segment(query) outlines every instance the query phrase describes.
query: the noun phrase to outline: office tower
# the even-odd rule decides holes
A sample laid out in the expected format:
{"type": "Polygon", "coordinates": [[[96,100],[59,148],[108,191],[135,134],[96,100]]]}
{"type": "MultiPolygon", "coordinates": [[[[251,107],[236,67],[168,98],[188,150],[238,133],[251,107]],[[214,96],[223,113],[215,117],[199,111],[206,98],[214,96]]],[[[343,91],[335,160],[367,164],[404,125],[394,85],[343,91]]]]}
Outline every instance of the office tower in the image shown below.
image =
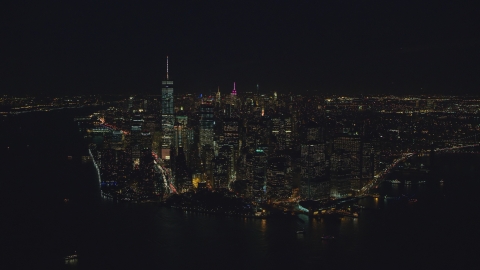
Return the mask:
{"type": "MultiPolygon", "coordinates": [[[[151,144],[149,147],[151,150],[157,154],[161,153],[161,144],[162,140],[161,127],[159,123],[157,121],[157,117],[153,114],[149,114],[144,116],[144,125],[142,129],[143,132],[148,132],[150,135],[151,144]]],[[[153,109],[149,111],[153,112],[153,109]]]]}
{"type": "Polygon", "coordinates": [[[352,186],[357,187],[361,177],[361,160],[362,156],[361,145],[361,140],[359,136],[342,135],[335,136],[333,143],[333,153],[331,157],[331,166],[332,188],[331,195],[338,197],[347,197],[351,192],[352,186]]]}
{"type": "Polygon", "coordinates": [[[142,101],[143,107],[142,111],[144,120],[144,124],[142,127],[142,132],[149,132],[151,136],[152,144],[150,148],[153,152],[159,156],[161,155],[162,141],[163,135],[162,137],[161,114],[161,95],[153,95],[147,100],[142,101]]]}
{"type": "Polygon", "coordinates": [[[127,112],[131,112],[129,111],[133,108],[134,98],[132,95],[131,97],[129,97],[128,101],[127,105],[128,103],[126,110],[127,112]]]}
{"type": "Polygon", "coordinates": [[[258,118],[246,121],[245,137],[243,141],[243,146],[248,147],[249,152],[253,152],[261,146],[267,145],[270,138],[271,130],[269,126],[269,119],[262,118],[258,117],[258,118]]]}
{"type": "Polygon", "coordinates": [[[183,129],[184,133],[184,137],[183,138],[185,142],[184,148],[183,149],[186,157],[187,163],[188,164],[192,166],[196,166],[194,164],[196,163],[192,162],[191,157],[194,156],[198,157],[198,135],[196,131],[196,128],[189,126],[187,126],[187,127],[183,129]],[[193,153],[197,153],[196,155],[193,153]]]}
{"type": "Polygon", "coordinates": [[[232,145],[236,152],[237,150],[238,152],[239,143],[239,139],[240,123],[238,118],[227,118],[223,119],[223,139],[221,143],[221,144],[228,145],[232,145]]]}
{"type": "Polygon", "coordinates": [[[143,149],[141,152],[140,162],[139,169],[138,173],[135,178],[136,185],[135,186],[137,195],[139,200],[150,200],[158,197],[158,182],[159,174],[155,172],[154,165],[154,159],[150,150],[151,149],[143,149]]]}
{"type": "Polygon", "coordinates": [[[372,144],[368,142],[364,142],[362,145],[362,169],[361,178],[364,180],[368,180],[373,179],[374,175],[374,166],[375,162],[374,149],[372,144]]]}
{"type": "Polygon", "coordinates": [[[190,190],[192,186],[191,181],[190,171],[186,162],[186,158],[183,147],[178,148],[178,154],[176,154],[175,159],[175,171],[174,171],[176,187],[177,187],[177,191],[184,192],[190,190]]]}
{"type": "Polygon", "coordinates": [[[141,134],[141,151],[145,151],[146,150],[151,153],[152,145],[152,137],[151,133],[146,130],[143,130],[141,134]]]}
{"type": "Polygon", "coordinates": [[[287,176],[290,176],[291,166],[291,160],[290,156],[283,155],[276,157],[270,158],[267,163],[266,176],[267,182],[267,186],[266,190],[268,198],[272,200],[280,199],[282,200],[286,199],[291,196],[291,184],[287,176]]]}
{"type": "Polygon", "coordinates": [[[282,120],[281,116],[277,115],[278,116],[273,116],[271,121],[272,123],[272,133],[274,139],[276,139],[272,141],[272,143],[275,149],[280,150],[284,150],[285,148],[285,144],[284,127],[284,123],[282,120]]]}
{"type": "Polygon", "coordinates": [[[301,144],[300,173],[302,177],[300,193],[301,197],[311,199],[328,199],[330,192],[329,183],[327,177],[326,148],[325,144],[317,141],[312,141],[301,144]]]}
{"type": "Polygon", "coordinates": [[[265,195],[266,191],[266,172],[268,155],[264,151],[260,149],[256,149],[254,153],[247,155],[246,160],[246,176],[247,180],[251,183],[251,187],[248,196],[254,201],[258,203],[265,201],[266,197],[265,195]]]}
{"type": "Polygon", "coordinates": [[[260,121],[257,121],[251,120],[246,123],[246,130],[245,135],[244,146],[247,147],[249,152],[252,153],[257,149],[257,145],[261,144],[260,139],[261,135],[260,132],[261,128],[261,124],[260,121]]]}
{"type": "Polygon", "coordinates": [[[222,134],[220,142],[220,149],[227,147],[230,149],[229,151],[224,153],[228,160],[229,174],[228,172],[229,177],[229,181],[236,181],[236,162],[239,156],[240,149],[239,148],[239,141],[240,123],[238,118],[224,118],[223,121],[223,125],[222,134]]]}
{"type": "Polygon", "coordinates": [[[250,115],[255,111],[255,96],[253,92],[249,91],[245,92],[244,92],[239,102],[240,108],[243,113],[246,113],[250,115]]]}
{"type": "Polygon", "coordinates": [[[220,87],[218,87],[215,97],[215,105],[218,107],[222,106],[221,105],[221,94],[219,88],[220,87]]]}
{"type": "Polygon", "coordinates": [[[214,163],[214,157],[215,157],[213,148],[209,143],[202,148],[201,156],[202,164],[202,169],[205,176],[204,180],[210,184],[212,184],[213,177],[214,163]]]}
{"type": "Polygon", "coordinates": [[[214,107],[210,104],[201,104],[199,108],[200,124],[200,148],[204,148],[207,144],[213,146],[214,130],[214,107]]]}
{"type": "Polygon", "coordinates": [[[312,141],[308,143],[301,144],[301,173],[304,179],[310,179],[321,178],[325,176],[326,162],[325,148],[325,144],[316,142],[317,141],[312,141]]]}
{"type": "Polygon", "coordinates": [[[187,140],[186,133],[188,118],[188,116],[184,115],[176,115],[175,119],[176,119],[174,127],[174,132],[173,145],[175,152],[175,154],[179,154],[178,153],[179,148],[187,149],[187,140]]]}
{"type": "Polygon", "coordinates": [[[174,113],[174,99],[173,94],[174,90],[173,85],[173,81],[169,79],[168,64],[168,55],[167,57],[167,67],[166,80],[162,81],[162,135],[161,158],[164,159],[170,159],[170,151],[172,144],[174,129],[174,120],[175,122],[174,113]]]}
{"type": "Polygon", "coordinates": [[[285,117],[284,123],[285,133],[285,148],[290,148],[292,145],[294,133],[293,135],[293,126],[292,119],[289,115],[288,117],[285,117]]]}
{"type": "Polygon", "coordinates": [[[277,93],[278,92],[274,91],[273,96],[273,102],[276,107],[278,105],[277,101],[278,101],[277,97],[277,93]]]}
{"type": "Polygon", "coordinates": [[[213,172],[214,186],[216,188],[227,188],[230,181],[230,168],[232,165],[230,161],[231,152],[231,148],[227,146],[220,147],[219,153],[214,159],[214,174],[213,172]]]}
{"type": "Polygon", "coordinates": [[[292,138],[292,125],[290,116],[281,115],[277,115],[272,117],[272,134],[275,139],[273,142],[273,144],[276,150],[285,150],[291,146],[292,138]]]}
{"type": "Polygon", "coordinates": [[[141,116],[142,115],[134,115],[132,119],[131,118],[130,139],[130,146],[132,155],[133,165],[134,167],[139,165],[140,161],[141,150],[142,150],[144,141],[142,138],[142,130],[143,122],[144,122],[141,116]]]}

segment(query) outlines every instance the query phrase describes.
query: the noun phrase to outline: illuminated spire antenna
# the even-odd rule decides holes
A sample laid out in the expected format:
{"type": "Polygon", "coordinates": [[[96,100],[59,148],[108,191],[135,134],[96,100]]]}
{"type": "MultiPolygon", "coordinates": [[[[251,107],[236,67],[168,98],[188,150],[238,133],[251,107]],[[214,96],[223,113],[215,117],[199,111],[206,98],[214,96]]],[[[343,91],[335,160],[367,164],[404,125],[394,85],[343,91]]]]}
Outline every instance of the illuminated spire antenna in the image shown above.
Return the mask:
{"type": "Polygon", "coordinates": [[[169,76],[168,67],[168,55],[167,58],[167,68],[166,79],[169,80],[169,76]]]}
{"type": "Polygon", "coordinates": [[[236,95],[237,93],[235,87],[235,81],[234,83],[234,89],[232,91],[232,95],[236,95]]]}

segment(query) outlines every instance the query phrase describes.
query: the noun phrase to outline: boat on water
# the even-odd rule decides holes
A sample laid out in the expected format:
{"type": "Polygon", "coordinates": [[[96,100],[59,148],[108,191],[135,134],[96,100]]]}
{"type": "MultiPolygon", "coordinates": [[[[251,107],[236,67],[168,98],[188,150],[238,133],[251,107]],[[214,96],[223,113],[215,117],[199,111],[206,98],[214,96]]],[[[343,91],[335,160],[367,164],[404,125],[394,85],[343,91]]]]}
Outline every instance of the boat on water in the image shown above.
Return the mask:
{"type": "Polygon", "coordinates": [[[408,181],[405,181],[405,185],[411,185],[411,181],[410,180],[406,180],[408,181]]]}
{"type": "Polygon", "coordinates": [[[75,253],[71,255],[65,256],[65,258],[64,258],[66,262],[69,261],[77,260],[78,258],[78,256],[76,252],[75,253]]]}
{"type": "Polygon", "coordinates": [[[298,234],[304,234],[305,233],[304,228],[304,227],[301,229],[299,229],[295,232],[298,234]]]}
{"type": "Polygon", "coordinates": [[[444,180],[442,179],[439,181],[442,185],[444,182],[444,180]]]}
{"type": "Polygon", "coordinates": [[[381,197],[380,196],[380,194],[379,193],[376,193],[372,194],[372,197],[377,198],[381,197]]]}
{"type": "Polygon", "coordinates": [[[400,184],[401,182],[397,179],[393,179],[395,180],[391,180],[389,181],[393,184],[400,184]]]}

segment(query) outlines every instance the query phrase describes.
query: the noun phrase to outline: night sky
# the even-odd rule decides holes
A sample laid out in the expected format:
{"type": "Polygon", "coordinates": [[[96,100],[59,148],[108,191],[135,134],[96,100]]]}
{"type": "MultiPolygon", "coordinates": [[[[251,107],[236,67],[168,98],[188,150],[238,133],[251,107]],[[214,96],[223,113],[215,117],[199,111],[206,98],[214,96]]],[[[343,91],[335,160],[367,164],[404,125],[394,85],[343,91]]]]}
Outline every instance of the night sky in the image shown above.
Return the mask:
{"type": "Polygon", "coordinates": [[[365,0],[305,1],[112,1],[88,0],[76,1],[15,1],[9,4],[1,4],[0,93],[18,94],[27,93],[83,94],[88,93],[159,93],[166,70],[165,60],[168,54],[170,61],[170,76],[176,83],[176,93],[194,92],[203,94],[216,90],[218,85],[223,93],[231,91],[235,80],[238,92],[254,91],[258,82],[262,93],[279,92],[345,94],[477,94],[480,83],[480,13],[474,1],[369,1],[365,0]]]}

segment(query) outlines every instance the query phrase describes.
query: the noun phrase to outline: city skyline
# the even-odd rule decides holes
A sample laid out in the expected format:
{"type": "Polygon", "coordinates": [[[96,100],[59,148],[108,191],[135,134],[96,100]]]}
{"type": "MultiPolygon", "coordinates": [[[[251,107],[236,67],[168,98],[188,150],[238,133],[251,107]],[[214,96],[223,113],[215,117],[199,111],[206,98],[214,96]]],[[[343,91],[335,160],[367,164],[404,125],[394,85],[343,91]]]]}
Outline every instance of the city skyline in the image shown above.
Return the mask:
{"type": "Polygon", "coordinates": [[[49,93],[82,94],[157,93],[165,76],[164,56],[169,55],[171,76],[176,80],[176,92],[215,93],[219,86],[222,93],[230,91],[232,82],[236,82],[239,93],[255,90],[258,83],[261,93],[273,92],[284,93],[291,92],[329,94],[473,94],[478,87],[479,34],[475,31],[478,27],[473,8],[465,4],[436,1],[434,5],[427,3],[408,3],[401,1],[382,3],[347,1],[332,3],[302,1],[298,3],[268,1],[260,3],[240,1],[198,3],[190,2],[173,3],[148,1],[143,3],[119,2],[114,5],[84,1],[80,3],[35,4],[23,5],[15,3],[4,11],[6,50],[2,53],[3,63],[0,67],[4,76],[0,85],[3,93],[49,93]]]}
{"type": "MultiPolygon", "coordinates": [[[[164,125],[163,116],[169,116],[169,99],[164,100],[158,95],[116,96],[116,100],[106,100],[98,95],[48,98],[0,96],[1,134],[2,197],[7,203],[1,205],[6,227],[4,237],[12,267],[43,264],[94,269],[115,268],[123,269],[164,267],[184,269],[206,265],[231,267],[238,262],[230,256],[243,257],[238,269],[258,266],[264,268],[310,268],[337,266],[341,268],[372,266],[372,252],[381,264],[391,262],[393,254],[399,255],[404,266],[456,264],[471,261],[470,237],[474,232],[475,217],[464,213],[475,213],[473,201],[477,190],[479,150],[478,139],[480,98],[415,96],[314,97],[298,95],[257,95],[250,93],[236,96],[228,92],[214,98],[177,94],[174,105],[173,143],[163,157],[156,151],[169,143],[170,125],[164,125]],[[26,254],[32,254],[29,260],[21,260],[26,254]]],[[[168,97],[175,78],[168,76],[164,86],[168,97]]]]}
{"type": "MultiPolygon", "coordinates": [[[[250,200],[257,208],[264,204],[279,203],[289,204],[303,199],[328,201],[329,198],[363,197],[381,181],[388,174],[399,164],[414,156],[434,156],[433,152],[454,151],[477,146],[478,116],[478,98],[458,97],[429,98],[424,96],[408,97],[334,97],[330,98],[280,95],[269,96],[249,94],[237,97],[233,92],[222,97],[197,97],[187,94],[176,98],[175,108],[176,116],[171,114],[170,98],[159,100],[157,96],[129,97],[99,112],[94,116],[77,118],[80,126],[87,125],[85,138],[89,138],[90,159],[97,163],[104,196],[125,201],[175,200],[175,196],[205,191],[233,192],[244,199],[250,200]]],[[[173,81],[164,81],[163,98],[172,90],[173,81]]],[[[421,165],[416,171],[428,172],[421,165]]]]}

